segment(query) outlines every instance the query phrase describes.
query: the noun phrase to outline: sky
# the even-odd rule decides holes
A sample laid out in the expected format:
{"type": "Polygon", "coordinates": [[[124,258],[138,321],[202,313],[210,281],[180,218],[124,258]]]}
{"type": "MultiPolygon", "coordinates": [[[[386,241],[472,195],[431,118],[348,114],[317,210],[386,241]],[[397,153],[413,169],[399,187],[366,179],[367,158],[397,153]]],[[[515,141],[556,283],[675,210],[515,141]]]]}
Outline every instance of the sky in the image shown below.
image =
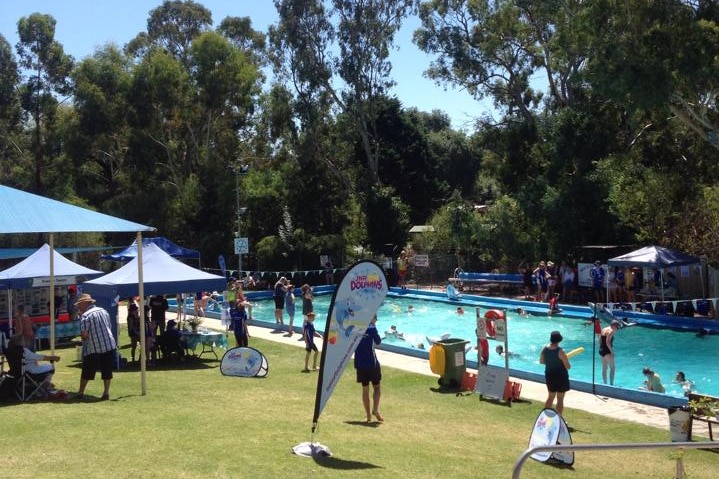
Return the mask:
{"type": "MultiPolygon", "coordinates": [[[[145,31],[150,10],[162,5],[162,0],[0,0],[0,33],[14,47],[18,40],[17,31],[17,21],[35,12],[52,15],[56,21],[55,39],[64,46],[65,52],[80,60],[93,54],[96,49],[112,42],[122,47],[139,33],[145,31]]],[[[417,48],[411,41],[413,30],[419,26],[419,20],[415,18],[410,24],[402,28],[396,38],[400,50],[393,53],[390,59],[393,65],[392,76],[397,84],[393,92],[406,108],[413,107],[426,112],[438,109],[448,114],[454,128],[471,132],[473,119],[491,113],[492,109],[490,101],[479,102],[462,90],[438,86],[422,75],[432,59],[417,48]]],[[[269,25],[277,22],[278,17],[272,0],[195,0],[212,12],[213,23],[215,27],[227,16],[250,16],[254,29],[266,32],[269,25]]]]}

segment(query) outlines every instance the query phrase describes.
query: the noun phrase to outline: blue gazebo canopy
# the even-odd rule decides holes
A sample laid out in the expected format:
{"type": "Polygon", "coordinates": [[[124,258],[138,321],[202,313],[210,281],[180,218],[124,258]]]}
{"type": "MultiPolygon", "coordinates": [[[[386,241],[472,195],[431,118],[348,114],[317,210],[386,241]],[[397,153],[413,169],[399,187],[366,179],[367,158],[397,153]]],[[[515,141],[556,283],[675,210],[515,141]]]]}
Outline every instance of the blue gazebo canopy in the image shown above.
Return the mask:
{"type": "MultiPolygon", "coordinates": [[[[174,258],[193,259],[199,259],[200,255],[199,251],[185,248],[176,244],[165,237],[157,237],[147,238],[143,237],[142,242],[144,247],[153,244],[157,246],[166,253],[174,258]]],[[[113,254],[101,255],[101,259],[123,262],[131,260],[137,256],[137,239],[132,244],[123,250],[113,254]]]]}

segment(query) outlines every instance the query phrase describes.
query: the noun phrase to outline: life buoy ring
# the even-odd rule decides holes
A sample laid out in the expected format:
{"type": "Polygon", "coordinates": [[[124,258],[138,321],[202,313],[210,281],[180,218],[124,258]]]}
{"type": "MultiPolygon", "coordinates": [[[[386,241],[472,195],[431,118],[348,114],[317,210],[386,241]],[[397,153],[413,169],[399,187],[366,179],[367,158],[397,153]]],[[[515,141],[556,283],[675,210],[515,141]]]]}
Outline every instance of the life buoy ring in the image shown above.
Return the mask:
{"type": "Polygon", "coordinates": [[[504,311],[493,309],[491,309],[486,312],[484,316],[486,320],[487,319],[493,320],[500,319],[505,319],[505,315],[504,311]]]}
{"type": "Polygon", "coordinates": [[[429,362],[431,371],[435,374],[442,375],[445,373],[445,354],[443,346],[440,344],[435,343],[432,346],[429,353],[429,362]]]}

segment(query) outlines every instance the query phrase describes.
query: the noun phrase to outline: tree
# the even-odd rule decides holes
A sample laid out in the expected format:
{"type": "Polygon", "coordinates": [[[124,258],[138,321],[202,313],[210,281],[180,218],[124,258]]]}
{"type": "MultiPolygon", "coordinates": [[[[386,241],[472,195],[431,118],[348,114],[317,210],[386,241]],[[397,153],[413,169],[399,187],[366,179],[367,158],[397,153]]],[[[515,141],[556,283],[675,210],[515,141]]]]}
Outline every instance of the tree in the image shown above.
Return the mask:
{"type": "Polygon", "coordinates": [[[22,148],[17,144],[22,140],[18,137],[21,111],[17,88],[20,78],[18,66],[11,47],[4,37],[0,34],[0,166],[0,182],[8,185],[10,179],[17,180],[21,169],[14,167],[18,153],[22,148]]]}
{"type": "Polygon", "coordinates": [[[43,193],[45,189],[43,178],[46,169],[50,164],[51,158],[47,157],[53,150],[47,143],[47,134],[55,122],[58,105],[58,98],[69,94],[71,90],[69,75],[73,65],[72,57],[65,54],[62,45],[54,40],[56,20],[49,15],[35,13],[29,16],[21,18],[18,22],[19,41],[16,47],[19,59],[19,67],[27,72],[20,89],[21,104],[26,120],[33,132],[30,142],[31,154],[22,153],[26,161],[31,164],[34,175],[34,190],[39,193],[43,193]]]}
{"type": "MultiPolygon", "coordinates": [[[[673,0],[652,1],[648,0],[615,1],[606,0],[589,9],[583,26],[592,54],[587,63],[583,78],[601,95],[622,102],[630,111],[664,109],[690,128],[693,134],[719,149],[719,108],[716,101],[719,91],[719,65],[716,60],[719,55],[719,13],[715,2],[696,2],[673,0]]],[[[648,124],[643,122],[633,126],[639,135],[648,124]]]]}
{"type": "MultiPolygon", "coordinates": [[[[402,19],[412,11],[412,0],[361,0],[355,1],[333,0],[328,11],[320,0],[276,0],[275,4],[280,15],[280,24],[271,33],[271,39],[279,55],[275,60],[276,69],[291,78],[300,94],[319,94],[351,119],[352,130],[360,137],[365,169],[369,185],[380,185],[379,168],[379,144],[376,126],[377,117],[376,102],[386,94],[393,84],[389,76],[391,68],[388,58],[395,32],[399,29],[402,19]]],[[[337,167],[334,171],[341,172],[343,168],[337,167]]],[[[344,182],[354,184],[352,179],[344,182]]]]}
{"type": "Polygon", "coordinates": [[[128,52],[137,56],[142,56],[152,47],[158,47],[166,51],[172,56],[180,60],[183,64],[187,65],[189,57],[189,50],[193,40],[201,34],[209,29],[212,24],[212,16],[210,11],[202,5],[191,0],[165,0],[162,5],[150,11],[150,15],[147,22],[147,32],[142,32],[134,39],[128,43],[127,48],[128,52]]]}

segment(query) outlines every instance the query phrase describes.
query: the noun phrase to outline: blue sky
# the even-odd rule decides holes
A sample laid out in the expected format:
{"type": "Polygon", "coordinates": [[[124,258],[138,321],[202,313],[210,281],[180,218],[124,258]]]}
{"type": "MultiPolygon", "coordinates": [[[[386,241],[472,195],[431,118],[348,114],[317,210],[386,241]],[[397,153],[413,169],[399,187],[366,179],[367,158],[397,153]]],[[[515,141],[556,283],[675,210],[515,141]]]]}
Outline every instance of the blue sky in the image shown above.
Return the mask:
{"type": "MultiPolygon", "coordinates": [[[[78,59],[91,55],[97,48],[109,43],[124,45],[138,33],[145,30],[149,11],[162,4],[162,0],[0,0],[0,32],[13,47],[17,42],[17,22],[20,18],[36,12],[52,15],[56,21],[56,38],[64,47],[66,52],[78,59]]],[[[415,107],[423,111],[442,110],[450,116],[454,127],[472,131],[472,119],[492,112],[490,102],[478,102],[464,91],[437,86],[431,81],[423,77],[423,73],[431,60],[411,42],[412,32],[419,24],[418,18],[412,22],[401,30],[397,38],[400,50],[392,54],[393,76],[397,84],[394,91],[405,107],[415,107]]],[[[197,0],[212,12],[215,27],[225,16],[250,16],[254,29],[266,31],[268,25],[278,21],[272,0],[197,0]]]]}

